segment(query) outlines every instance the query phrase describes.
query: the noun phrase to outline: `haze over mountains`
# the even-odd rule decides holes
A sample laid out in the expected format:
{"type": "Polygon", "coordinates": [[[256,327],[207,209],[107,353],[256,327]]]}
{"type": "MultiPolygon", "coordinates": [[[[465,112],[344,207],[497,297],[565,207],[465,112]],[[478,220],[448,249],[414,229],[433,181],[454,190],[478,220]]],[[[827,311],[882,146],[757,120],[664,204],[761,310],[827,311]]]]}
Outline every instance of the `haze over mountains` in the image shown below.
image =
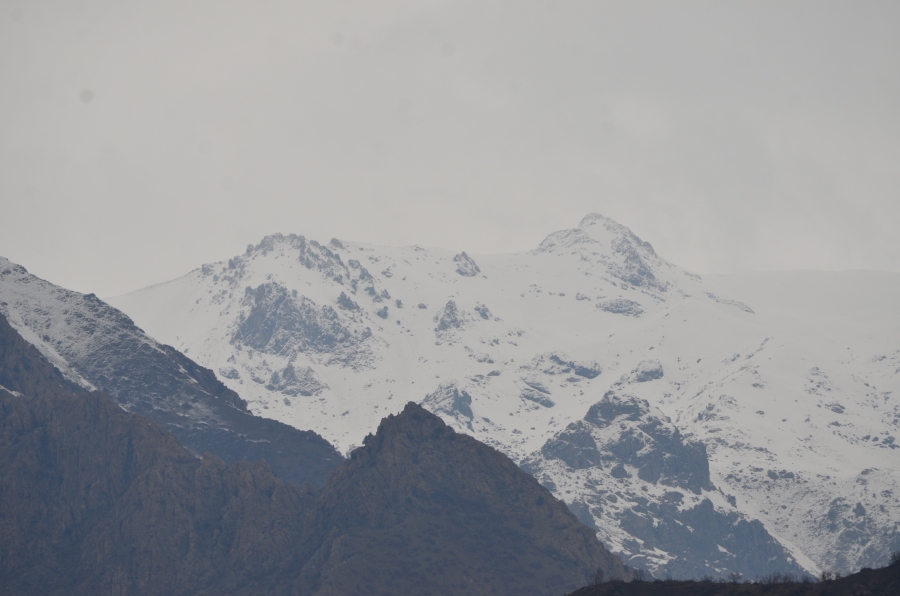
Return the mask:
{"type": "Polygon", "coordinates": [[[671,264],[621,224],[590,214],[577,227],[552,234],[528,254],[478,255],[419,247],[376,247],[339,240],[319,242],[299,236],[270,235],[238,257],[204,266],[181,278],[110,300],[150,333],[195,358],[246,399],[252,412],[316,431],[347,453],[387,413],[409,400],[420,402],[456,429],[496,447],[529,470],[598,529],[601,539],[630,564],[660,575],[691,576],[735,570],[749,575],[773,566],[845,570],[884,564],[889,551],[900,546],[896,437],[900,423],[899,275],[873,272],[820,273],[806,272],[701,277],[671,264]],[[768,553],[763,561],[748,560],[747,535],[768,553]]]}
{"type": "Polygon", "coordinates": [[[439,415],[451,428],[498,448],[550,489],[625,562],[664,578],[740,573],[749,578],[773,571],[847,570],[885,564],[888,552],[899,547],[895,434],[900,420],[897,400],[900,276],[873,272],[821,273],[807,272],[700,277],[667,262],[626,228],[599,215],[589,215],[575,228],[554,233],[529,254],[483,256],[417,247],[381,248],[334,240],[324,244],[298,236],[272,235],[240,256],[195,270],[183,278],[110,300],[150,333],[148,337],[127,316],[96,299],[59,288],[4,260],[0,265],[0,313],[74,381],[107,390],[122,406],[158,421],[198,454],[207,449],[228,461],[265,457],[280,478],[320,484],[341,458],[323,439],[291,428],[314,430],[347,454],[388,415],[410,400],[439,415]]]}

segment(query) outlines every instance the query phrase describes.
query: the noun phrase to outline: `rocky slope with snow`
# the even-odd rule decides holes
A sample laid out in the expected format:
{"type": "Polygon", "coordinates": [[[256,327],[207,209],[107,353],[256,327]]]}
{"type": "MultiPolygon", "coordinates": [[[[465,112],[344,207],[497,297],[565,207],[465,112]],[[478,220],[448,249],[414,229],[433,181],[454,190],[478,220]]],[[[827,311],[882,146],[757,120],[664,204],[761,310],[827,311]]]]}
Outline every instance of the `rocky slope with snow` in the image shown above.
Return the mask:
{"type": "Polygon", "coordinates": [[[199,365],[175,349],[150,338],[125,315],[91,294],[85,295],[56,286],[29,273],[24,268],[0,257],[0,311],[17,331],[70,379],[87,389],[100,389],[108,393],[126,410],[149,417],[174,434],[182,444],[198,455],[208,451],[228,462],[265,459],[281,478],[299,484],[323,485],[331,470],[344,459],[328,442],[315,433],[273,420],[252,415],[239,395],[221,383],[213,372],[199,365]]]}
{"type": "Polygon", "coordinates": [[[900,425],[900,275],[873,272],[756,274],[739,276],[698,276],[666,261],[627,228],[599,215],[589,215],[575,228],[553,233],[530,253],[482,256],[420,247],[379,247],[336,240],[322,243],[296,235],[272,235],[235,258],[206,265],[178,279],[109,300],[150,333],[215,371],[257,414],[316,431],[347,453],[389,413],[411,400],[422,404],[455,428],[501,450],[553,490],[631,566],[646,568],[658,577],[745,574],[795,569],[844,571],[884,564],[891,549],[900,548],[900,470],[896,440],[900,425]]]}

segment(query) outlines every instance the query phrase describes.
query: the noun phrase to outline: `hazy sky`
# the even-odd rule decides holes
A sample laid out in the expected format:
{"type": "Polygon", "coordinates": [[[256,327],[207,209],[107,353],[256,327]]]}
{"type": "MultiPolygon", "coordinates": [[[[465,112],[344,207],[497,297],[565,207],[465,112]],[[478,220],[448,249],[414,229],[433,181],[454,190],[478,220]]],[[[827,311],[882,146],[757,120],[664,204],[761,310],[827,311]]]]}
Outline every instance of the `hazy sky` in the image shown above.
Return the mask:
{"type": "Polygon", "coordinates": [[[574,226],[586,212],[601,212],[632,228],[670,261],[700,273],[756,269],[900,269],[900,1],[715,2],[489,1],[153,1],[0,0],[0,253],[63,287],[110,296],[178,276],[195,267],[239,253],[266,234],[295,232],[326,242],[331,237],[389,245],[419,244],[478,253],[529,250],[551,231],[574,226]]]}

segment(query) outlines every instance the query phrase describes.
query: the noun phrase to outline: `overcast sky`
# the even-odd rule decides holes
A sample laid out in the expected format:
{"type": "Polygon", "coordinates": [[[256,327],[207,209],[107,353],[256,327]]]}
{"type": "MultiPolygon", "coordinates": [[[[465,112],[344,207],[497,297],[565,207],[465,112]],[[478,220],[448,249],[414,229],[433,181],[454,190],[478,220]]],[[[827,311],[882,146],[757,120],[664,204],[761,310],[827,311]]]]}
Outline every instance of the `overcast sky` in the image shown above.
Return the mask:
{"type": "Polygon", "coordinates": [[[699,273],[770,269],[900,269],[900,2],[778,2],[427,1],[153,1],[0,0],[0,253],[56,284],[106,297],[176,277],[201,264],[234,256],[266,234],[295,232],[325,242],[332,237],[388,245],[420,244],[476,253],[528,251],[554,230],[572,227],[588,212],[600,212],[630,227],[668,260],[699,273]]]}

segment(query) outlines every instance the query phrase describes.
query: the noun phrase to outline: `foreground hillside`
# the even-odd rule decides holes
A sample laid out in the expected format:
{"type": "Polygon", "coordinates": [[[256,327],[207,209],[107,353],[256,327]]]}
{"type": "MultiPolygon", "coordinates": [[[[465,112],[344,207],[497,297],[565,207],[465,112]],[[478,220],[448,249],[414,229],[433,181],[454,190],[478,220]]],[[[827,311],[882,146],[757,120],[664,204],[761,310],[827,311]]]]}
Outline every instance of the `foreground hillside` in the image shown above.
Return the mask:
{"type": "Polygon", "coordinates": [[[857,573],[842,578],[816,582],[736,583],[719,583],[708,581],[665,581],[625,583],[617,580],[604,584],[582,588],[569,596],[893,596],[900,593],[900,564],[894,564],[888,567],[874,570],[866,568],[857,573]]]}
{"type": "Polygon", "coordinates": [[[450,429],[436,417],[411,403],[398,416],[389,416],[351,459],[338,466],[321,491],[282,482],[264,462],[238,462],[230,466],[210,453],[198,460],[155,422],[124,411],[103,393],[82,391],[67,380],[0,316],[0,593],[21,595],[94,594],[160,595],[231,594],[282,594],[303,595],[395,593],[400,594],[549,594],[575,589],[601,568],[607,577],[625,577],[624,568],[562,504],[500,453],[450,429]]]}
{"type": "Polygon", "coordinates": [[[626,227],[593,213],[576,227],[551,234],[531,252],[511,255],[472,255],[419,247],[377,247],[333,239],[326,244],[295,235],[270,235],[241,255],[202,267],[181,278],[110,300],[154,336],[190,354],[246,399],[251,412],[317,431],[346,454],[397,404],[413,400],[443,418],[447,424],[503,451],[561,498],[627,563],[662,577],[691,577],[829,570],[845,572],[886,563],[889,551],[900,548],[900,344],[900,275],[863,272],[700,277],[671,264],[626,227]]]}

